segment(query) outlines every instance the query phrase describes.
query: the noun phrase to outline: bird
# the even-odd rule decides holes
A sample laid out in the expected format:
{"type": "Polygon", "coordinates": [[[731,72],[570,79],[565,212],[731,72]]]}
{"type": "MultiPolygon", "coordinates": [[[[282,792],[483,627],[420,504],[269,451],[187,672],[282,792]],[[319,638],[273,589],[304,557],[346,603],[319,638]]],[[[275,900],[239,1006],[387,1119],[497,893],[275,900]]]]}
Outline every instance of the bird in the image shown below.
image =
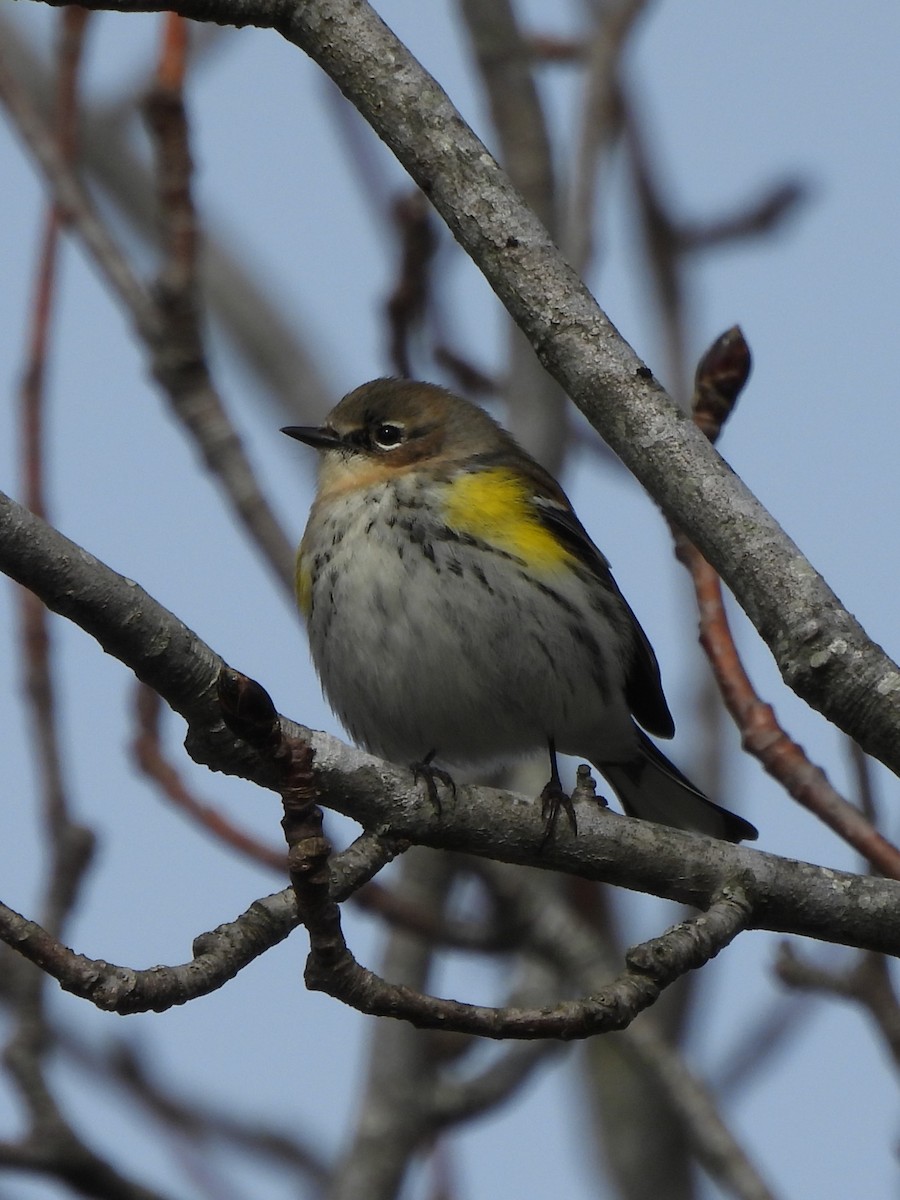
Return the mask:
{"type": "Polygon", "coordinates": [[[609,562],[588,535],[559,484],[486,410],[433,383],[383,377],[361,385],[344,397],[319,426],[287,426],[282,432],[318,451],[318,485],[296,560],[296,594],[307,629],[311,656],[328,701],[356,744],[421,776],[439,809],[436,780],[454,789],[453,768],[490,768],[545,750],[550,758],[550,779],[540,796],[547,840],[562,809],[576,834],[575,811],[560,782],[557,753],[586,757],[609,784],[628,816],[733,842],[758,837],[750,822],[707,799],[650,739],[673,737],[674,727],[653,648],[613,577],[609,562]]]}

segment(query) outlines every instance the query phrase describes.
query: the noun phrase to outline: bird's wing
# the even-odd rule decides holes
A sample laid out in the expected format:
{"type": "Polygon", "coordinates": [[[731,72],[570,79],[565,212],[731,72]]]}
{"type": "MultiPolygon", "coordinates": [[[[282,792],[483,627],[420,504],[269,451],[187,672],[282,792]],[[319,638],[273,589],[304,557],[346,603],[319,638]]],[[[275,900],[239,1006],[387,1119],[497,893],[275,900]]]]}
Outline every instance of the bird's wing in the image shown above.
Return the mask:
{"type": "Polygon", "coordinates": [[[671,737],[674,733],[674,723],[663,692],[657,659],[646,635],[615,581],[607,558],[594,544],[576,515],[565,494],[553,478],[535,463],[533,477],[535,486],[531,500],[538,518],[565,546],[572,556],[594,576],[600,585],[616,597],[629,621],[633,637],[633,653],[626,674],[626,695],[632,712],[641,726],[649,732],[660,737],[671,737]]]}

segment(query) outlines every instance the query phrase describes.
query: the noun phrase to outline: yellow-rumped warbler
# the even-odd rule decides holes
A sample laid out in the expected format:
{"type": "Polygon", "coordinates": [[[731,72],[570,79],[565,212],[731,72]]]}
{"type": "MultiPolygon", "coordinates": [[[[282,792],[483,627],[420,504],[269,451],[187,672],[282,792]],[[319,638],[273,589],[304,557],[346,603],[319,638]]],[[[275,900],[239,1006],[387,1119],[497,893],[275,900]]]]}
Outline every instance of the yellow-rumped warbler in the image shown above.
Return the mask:
{"type": "Polygon", "coordinates": [[[353,739],[373,753],[426,775],[433,793],[434,777],[449,779],[432,761],[450,766],[495,764],[548,747],[553,775],[542,796],[550,830],[562,803],[573,814],[559,782],[555,752],[586,756],[611,784],[627,814],[733,841],[758,836],[752,824],[710,802],[672,765],[642,731],[669,738],[675,732],[652,647],[612,577],[608,561],[590,540],[559,485],[485,411],[435,385],[384,378],[356,388],[335,407],[322,427],[287,427],[283,432],[316,448],[321,454],[318,490],[298,554],[296,583],[313,659],[328,699],[353,739]]]}

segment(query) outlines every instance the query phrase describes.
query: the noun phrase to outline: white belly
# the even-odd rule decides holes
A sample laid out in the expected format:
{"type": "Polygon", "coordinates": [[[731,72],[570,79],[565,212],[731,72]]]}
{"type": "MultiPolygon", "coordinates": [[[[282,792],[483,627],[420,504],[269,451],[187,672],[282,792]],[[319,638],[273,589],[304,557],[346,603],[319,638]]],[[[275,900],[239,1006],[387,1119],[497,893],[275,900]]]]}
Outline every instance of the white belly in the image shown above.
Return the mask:
{"type": "Polygon", "coordinates": [[[501,761],[542,749],[552,737],[559,751],[605,761],[631,757],[635,743],[633,724],[624,698],[619,636],[595,606],[586,580],[567,566],[530,578],[515,561],[484,548],[443,538],[440,524],[423,521],[420,509],[399,507],[396,495],[384,491],[341,501],[340,528],[350,522],[360,536],[334,538],[339,523],[326,511],[317,513],[304,539],[304,562],[316,562],[308,627],[314,661],[329,701],[355,742],[396,763],[416,762],[434,751],[438,763],[477,765],[501,761]],[[412,523],[411,532],[400,529],[402,520],[412,523]]]}

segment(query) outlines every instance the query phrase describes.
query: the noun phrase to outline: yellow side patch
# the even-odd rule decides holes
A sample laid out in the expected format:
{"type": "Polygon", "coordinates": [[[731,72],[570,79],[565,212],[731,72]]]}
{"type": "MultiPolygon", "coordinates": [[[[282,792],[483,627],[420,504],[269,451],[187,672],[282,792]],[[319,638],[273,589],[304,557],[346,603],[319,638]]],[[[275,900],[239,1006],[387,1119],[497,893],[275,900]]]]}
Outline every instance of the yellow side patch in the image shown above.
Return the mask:
{"type": "Polygon", "coordinates": [[[295,581],[295,591],[299,608],[304,617],[308,620],[312,607],[312,575],[307,562],[301,550],[298,554],[296,562],[295,581]]]}
{"type": "Polygon", "coordinates": [[[569,553],[539,520],[530,501],[530,487],[508,469],[499,468],[459,475],[451,484],[444,516],[449,527],[461,533],[477,538],[524,560],[530,567],[549,570],[569,561],[569,553]]]}

